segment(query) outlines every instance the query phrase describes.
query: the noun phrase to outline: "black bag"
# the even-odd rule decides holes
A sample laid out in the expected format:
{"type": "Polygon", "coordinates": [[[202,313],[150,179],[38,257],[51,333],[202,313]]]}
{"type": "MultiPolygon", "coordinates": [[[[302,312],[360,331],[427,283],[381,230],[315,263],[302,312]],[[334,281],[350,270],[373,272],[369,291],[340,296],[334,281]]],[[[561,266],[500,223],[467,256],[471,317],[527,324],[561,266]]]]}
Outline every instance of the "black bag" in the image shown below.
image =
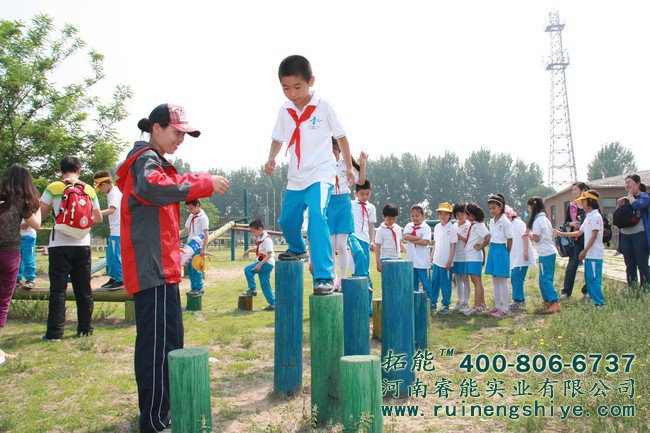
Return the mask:
{"type": "Polygon", "coordinates": [[[616,209],[613,214],[613,224],[620,228],[624,228],[631,227],[637,224],[641,219],[641,212],[633,209],[627,197],[624,204],[616,209]]]}
{"type": "Polygon", "coordinates": [[[605,217],[603,220],[603,244],[605,244],[609,246],[609,244],[612,238],[612,230],[611,226],[609,222],[605,217]]]}
{"type": "MultiPolygon", "coordinates": [[[[557,236],[555,239],[555,243],[560,257],[569,257],[573,254],[573,250],[575,242],[573,238],[561,236],[557,236]]],[[[559,231],[564,232],[569,232],[568,222],[559,228],[559,231]]]]}

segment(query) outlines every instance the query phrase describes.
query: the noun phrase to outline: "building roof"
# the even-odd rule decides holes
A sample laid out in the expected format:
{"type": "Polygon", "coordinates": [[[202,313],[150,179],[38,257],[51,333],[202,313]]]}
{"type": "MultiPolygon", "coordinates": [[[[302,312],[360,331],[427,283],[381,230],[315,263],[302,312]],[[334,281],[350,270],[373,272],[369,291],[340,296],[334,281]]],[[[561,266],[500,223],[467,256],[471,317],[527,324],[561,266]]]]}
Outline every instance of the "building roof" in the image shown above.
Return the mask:
{"type": "MultiPolygon", "coordinates": [[[[598,190],[598,189],[611,188],[623,188],[624,186],[625,178],[631,173],[626,173],[620,175],[586,182],[590,188],[598,190]]],[[[645,170],[641,171],[635,171],[640,177],[642,182],[647,184],[650,183],[650,170],[645,170]]],[[[547,197],[547,200],[563,194],[568,191],[573,187],[569,186],[551,196],[547,197]]]]}

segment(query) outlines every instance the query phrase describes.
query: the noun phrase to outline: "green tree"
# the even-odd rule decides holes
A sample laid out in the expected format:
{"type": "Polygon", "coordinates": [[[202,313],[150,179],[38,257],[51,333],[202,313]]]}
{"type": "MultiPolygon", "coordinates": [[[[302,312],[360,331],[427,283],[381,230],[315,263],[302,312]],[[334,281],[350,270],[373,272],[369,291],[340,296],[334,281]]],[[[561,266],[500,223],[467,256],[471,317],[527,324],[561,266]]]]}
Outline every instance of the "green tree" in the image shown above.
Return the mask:
{"type": "Polygon", "coordinates": [[[620,142],[616,141],[602,146],[588,165],[588,179],[590,181],[623,174],[623,173],[630,172],[637,170],[634,154],[631,150],[621,145],[620,142]]]}
{"type": "Polygon", "coordinates": [[[82,178],[88,180],[94,171],[113,168],[126,143],[117,135],[116,124],[127,117],[125,103],[133,96],[130,87],[122,85],[116,86],[110,102],[102,102],[89,91],[105,77],[103,69],[103,55],[91,49],[86,50],[86,44],[79,36],[77,28],[67,24],[59,31],[55,29],[52,18],[42,14],[34,17],[29,24],[18,21],[0,20],[0,173],[13,163],[20,162],[29,167],[35,177],[55,178],[58,174],[59,160],[66,155],[78,155],[83,163],[82,178]],[[88,76],[81,76],[69,83],[60,85],[54,82],[53,75],[77,55],[85,52],[88,56],[90,70],[88,76]]]}

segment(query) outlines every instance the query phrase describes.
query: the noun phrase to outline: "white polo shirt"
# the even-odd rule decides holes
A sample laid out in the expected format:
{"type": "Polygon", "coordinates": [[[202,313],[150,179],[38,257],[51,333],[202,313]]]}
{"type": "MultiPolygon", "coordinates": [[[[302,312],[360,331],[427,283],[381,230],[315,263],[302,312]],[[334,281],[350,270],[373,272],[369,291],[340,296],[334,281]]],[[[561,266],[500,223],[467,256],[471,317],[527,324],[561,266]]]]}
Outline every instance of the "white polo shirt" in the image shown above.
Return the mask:
{"type": "Polygon", "coordinates": [[[536,217],[532,225],[532,230],[533,234],[540,237],[540,241],[535,243],[537,252],[540,257],[548,256],[553,254],[557,254],[557,250],[553,241],[552,227],[551,223],[544,212],[540,212],[536,217]]]}
{"type": "MultiPolygon", "coordinates": [[[[29,226],[25,229],[20,229],[20,233],[21,237],[37,237],[37,235],[36,230],[29,226]]],[[[23,218],[21,221],[21,227],[26,222],[23,218]]]]}
{"type": "Polygon", "coordinates": [[[470,224],[470,229],[468,230],[469,238],[465,248],[465,262],[483,262],[483,251],[474,249],[474,245],[482,243],[489,232],[484,222],[476,222],[470,224]]]}
{"type": "Polygon", "coordinates": [[[366,210],[364,212],[362,204],[356,198],[352,203],[352,210],[355,228],[354,235],[357,239],[370,244],[369,230],[369,226],[377,223],[376,213],[376,209],[374,205],[368,202],[365,203],[366,210]]]}
{"type": "Polygon", "coordinates": [[[401,259],[400,246],[402,239],[402,229],[398,224],[393,224],[392,229],[386,226],[383,222],[377,230],[375,237],[375,244],[381,245],[380,259],[401,259]],[[395,236],[392,236],[394,232],[395,236]]]}
{"type": "Polygon", "coordinates": [[[256,244],[261,241],[261,243],[257,245],[257,250],[258,254],[263,254],[270,257],[267,263],[274,267],[275,262],[274,257],[274,244],[270,235],[265,231],[264,231],[263,235],[259,238],[255,238],[256,244]]]}
{"type": "MultiPolygon", "coordinates": [[[[406,256],[407,260],[413,261],[413,267],[417,269],[429,269],[431,264],[430,257],[430,247],[423,245],[416,245],[412,242],[406,241],[406,249],[407,251],[406,256]]],[[[432,233],[430,226],[424,221],[420,225],[416,226],[413,222],[408,223],[403,230],[403,234],[413,235],[415,228],[415,235],[430,242],[432,233]]]]}
{"type": "Polygon", "coordinates": [[[604,260],[603,227],[603,220],[600,213],[596,208],[584,216],[586,217],[580,228],[580,229],[584,234],[585,247],[590,240],[594,231],[598,231],[595,242],[593,244],[586,254],[586,259],[599,260],[604,260]]]}
{"type": "Polygon", "coordinates": [[[110,231],[110,236],[120,236],[120,211],[122,196],[122,194],[117,186],[113,186],[107,195],[107,202],[108,208],[113,207],[116,209],[114,213],[108,216],[109,225],[110,231]]]}
{"type": "MultiPolygon", "coordinates": [[[[345,131],[338,119],[331,105],[316,94],[314,94],[305,109],[311,105],[316,106],[315,110],[310,118],[302,122],[300,126],[301,141],[300,148],[301,157],[299,168],[295,144],[288,148],[290,155],[287,190],[304,190],[315,182],[335,183],[336,163],[332,150],[332,137],[337,139],[346,135],[345,131]]],[[[289,144],[296,126],[295,122],[287,110],[293,109],[299,119],[302,115],[293,102],[287,101],[279,110],[272,136],[273,141],[289,144]]]]}
{"type": "Polygon", "coordinates": [[[490,243],[501,244],[506,244],[508,239],[513,239],[513,231],[512,226],[510,222],[505,215],[506,214],[501,214],[498,220],[492,219],[489,226],[489,233],[491,236],[490,243]]]}
{"type": "MultiPolygon", "coordinates": [[[[466,262],[466,257],[465,250],[466,242],[459,239],[457,243],[457,247],[455,253],[453,261],[456,262],[466,262]]],[[[468,231],[471,224],[467,219],[463,224],[459,226],[457,222],[453,224],[456,226],[457,234],[459,234],[464,237],[468,237],[467,236],[468,231]]]]}
{"type": "Polygon", "coordinates": [[[528,246],[528,260],[524,260],[524,241],[523,236],[525,236],[527,232],[526,224],[519,218],[514,218],[512,222],[511,222],[513,230],[513,238],[512,247],[510,253],[510,265],[511,269],[522,267],[535,267],[535,255],[531,241],[527,238],[528,246]]]}
{"type": "MultiPolygon", "coordinates": [[[[332,191],[332,195],[338,195],[349,194],[351,193],[351,189],[354,185],[349,185],[347,178],[347,168],[344,160],[341,158],[337,161],[336,168],[336,176],[334,189],[332,191]],[[338,189],[337,186],[337,182],[338,184],[338,189]]],[[[356,168],[352,167],[352,171],[355,179],[355,184],[359,179],[359,173],[356,168]]]]}
{"type": "Polygon", "coordinates": [[[188,240],[194,237],[204,233],[204,230],[209,230],[209,220],[206,214],[202,208],[196,215],[190,214],[184,226],[189,229],[188,240]]]}
{"type": "Polygon", "coordinates": [[[434,247],[434,253],[432,263],[440,267],[446,267],[450,257],[451,249],[451,244],[457,244],[458,240],[456,228],[453,223],[449,222],[445,225],[440,223],[436,225],[433,231],[434,247]]]}

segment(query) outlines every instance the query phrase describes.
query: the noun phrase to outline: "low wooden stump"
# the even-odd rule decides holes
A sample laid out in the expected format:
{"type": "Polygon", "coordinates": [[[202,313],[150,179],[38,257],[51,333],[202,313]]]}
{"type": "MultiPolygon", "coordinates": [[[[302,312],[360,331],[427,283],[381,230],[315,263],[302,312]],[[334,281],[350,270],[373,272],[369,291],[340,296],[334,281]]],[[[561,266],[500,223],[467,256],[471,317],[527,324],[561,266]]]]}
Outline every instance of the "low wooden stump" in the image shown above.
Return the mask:
{"type": "Polygon", "coordinates": [[[238,301],[238,309],[248,311],[252,311],[253,309],[253,296],[249,295],[240,295],[238,301]]]}
{"type": "Polygon", "coordinates": [[[192,348],[188,349],[179,349],[168,353],[170,400],[170,414],[173,421],[171,429],[173,433],[182,433],[207,432],[212,431],[212,424],[210,394],[210,383],[208,350],[201,348],[192,348]]]}
{"type": "Polygon", "coordinates": [[[377,299],[372,299],[372,307],[373,311],[372,320],[373,325],[372,338],[381,341],[382,335],[382,299],[381,298],[377,299]]]}
{"type": "Polygon", "coordinates": [[[125,320],[127,323],[134,324],[135,322],[135,305],[134,301],[130,300],[126,300],[128,301],[125,301],[125,320]]]}
{"type": "Polygon", "coordinates": [[[379,433],[383,432],[382,398],[381,379],[381,369],[379,357],[372,355],[343,356],[340,361],[340,381],[339,386],[341,406],[341,414],[345,432],[354,432],[361,431],[360,426],[364,427],[363,432],[379,433]]]}
{"type": "Polygon", "coordinates": [[[187,293],[187,296],[186,311],[198,311],[202,310],[202,295],[198,294],[198,295],[187,293]]]}

